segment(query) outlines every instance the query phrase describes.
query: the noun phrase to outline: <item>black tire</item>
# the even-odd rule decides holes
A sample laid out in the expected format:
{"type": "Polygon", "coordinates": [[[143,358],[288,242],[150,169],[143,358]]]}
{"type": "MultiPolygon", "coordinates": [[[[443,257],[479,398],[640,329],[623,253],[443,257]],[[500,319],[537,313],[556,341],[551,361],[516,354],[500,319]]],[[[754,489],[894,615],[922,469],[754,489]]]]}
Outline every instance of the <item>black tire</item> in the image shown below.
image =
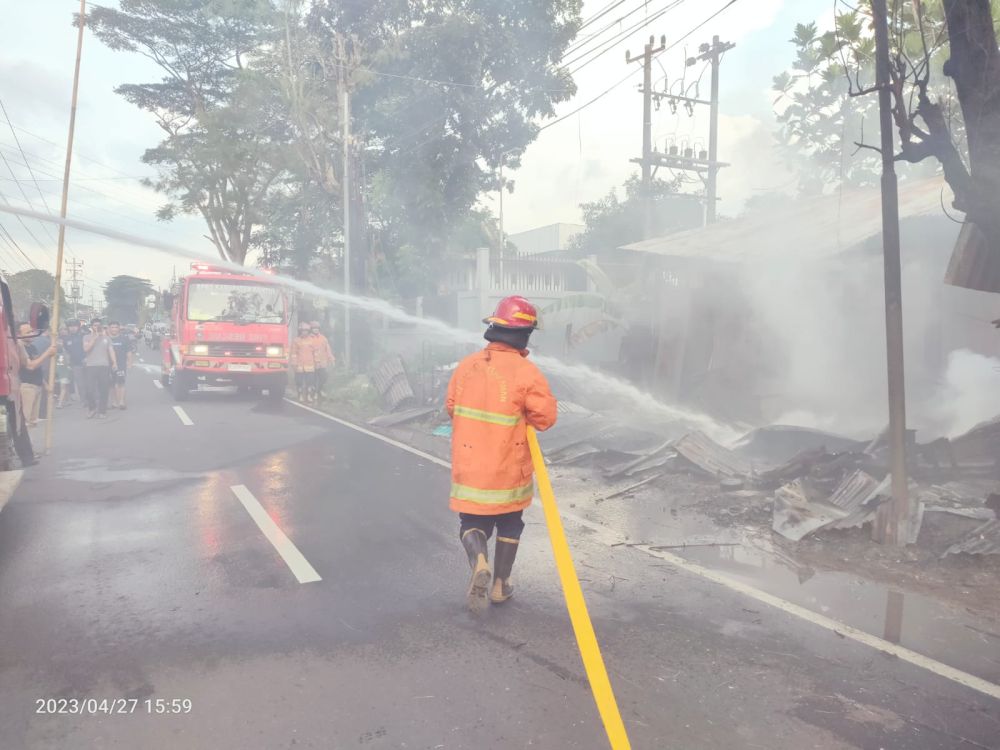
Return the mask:
{"type": "Polygon", "coordinates": [[[271,402],[279,402],[283,400],[286,388],[285,385],[280,385],[276,386],[272,386],[267,389],[267,394],[266,399],[271,402]]]}
{"type": "Polygon", "coordinates": [[[175,401],[187,401],[190,391],[188,380],[184,373],[179,371],[175,368],[172,374],[170,385],[172,395],[175,401]]]}

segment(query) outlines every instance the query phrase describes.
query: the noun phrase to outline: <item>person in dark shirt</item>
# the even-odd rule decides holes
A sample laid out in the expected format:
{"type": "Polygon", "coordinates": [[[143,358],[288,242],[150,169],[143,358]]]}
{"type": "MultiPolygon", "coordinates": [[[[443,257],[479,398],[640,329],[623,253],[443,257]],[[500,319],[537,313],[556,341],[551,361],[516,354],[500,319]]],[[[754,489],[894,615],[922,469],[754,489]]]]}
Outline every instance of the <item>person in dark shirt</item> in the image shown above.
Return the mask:
{"type": "Polygon", "coordinates": [[[85,400],[84,370],[85,366],[84,360],[85,354],[83,342],[84,336],[79,320],[68,320],[67,325],[67,333],[63,340],[64,350],[67,356],[71,382],[77,398],[83,403],[85,400]]]}
{"type": "Polygon", "coordinates": [[[127,370],[131,366],[135,345],[127,332],[122,331],[120,324],[113,320],[109,325],[109,333],[117,367],[111,374],[111,389],[110,408],[126,409],[126,380],[127,370]]]}
{"type": "MultiPolygon", "coordinates": [[[[37,425],[44,383],[43,364],[56,353],[56,345],[50,344],[48,348],[40,353],[36,347],[36,343],[29,338],[21,342],[19,378],[21,382],[21,401],[26,423],[29,427],[37,425]]],[[[19,327],[19,334],[22,338],[31,335],[32,331],[30,323],[21,323],[19,327]]]]}

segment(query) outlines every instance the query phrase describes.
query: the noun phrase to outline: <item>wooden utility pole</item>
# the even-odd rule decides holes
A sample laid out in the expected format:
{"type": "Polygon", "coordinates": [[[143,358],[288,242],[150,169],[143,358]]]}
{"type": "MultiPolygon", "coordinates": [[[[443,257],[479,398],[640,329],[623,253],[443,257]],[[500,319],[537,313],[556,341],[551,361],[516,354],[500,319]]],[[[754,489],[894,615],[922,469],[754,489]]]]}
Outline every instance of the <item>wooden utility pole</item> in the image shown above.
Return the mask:
{"type": "Polygon", "coordinates": [[[881,185],[888,379],[890,463],[892,500],[888,507],[881,507],[875,525],[875,537],[878,542],[904,546],[908,543],[909,503],[905,447],[906,433],[904,354],[897,178],[894,167],[894,125],[892,115],[889,42],[886,0],[872,0],[876,47],[876,84],[879,96],[882,170],[881,185]]]}
{"type": "MultiPolygon", "coordinates": [[[[71,106],[62,191],[60,217],[65,220],[67,213],[71,165],[82,51],[85,22],[86,0],[80,0],[79,24],[75,64],[71,98],[71,106]]],[[[62,270],[63,264],[66,226],[62,222],[59,227],[55,275],[55,285],[50,326],[50,337],[54,343],[58,343],[62,270]]],[[[51,450],[55,409],[49,408],[46,422],[45,445],[46,454],[51,450]]],[[[56,356],[50,360],[48,379],[48,396],[51,402],[55,392],[56,368],[56,356]]]]}
{"type": "MultiPolygon", "coordinates": [[[[652,88],[651,79],[652,70],[651,66],[654,55],[661,53],[665,48],[665,36],[661,36],[659,46],[654,49],[655,37],[651,35],[648,42],[644,47],[642,58],[643,70],[643,147],[641,163],[642,173],[643,207],[643,239],[649,239],[652,233],[652,121],[651,92],[652,88]]],[[[626,50],[626,63],[629,64],[641,58],[632,58],[630,52],[626,50]]]]}

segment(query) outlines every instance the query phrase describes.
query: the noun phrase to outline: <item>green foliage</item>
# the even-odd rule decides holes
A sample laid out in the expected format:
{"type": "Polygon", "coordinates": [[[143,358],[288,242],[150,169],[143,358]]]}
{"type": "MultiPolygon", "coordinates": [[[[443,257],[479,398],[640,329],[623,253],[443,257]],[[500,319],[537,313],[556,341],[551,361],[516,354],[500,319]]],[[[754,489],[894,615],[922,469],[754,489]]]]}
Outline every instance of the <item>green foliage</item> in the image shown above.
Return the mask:
{"type": "MultiPolygon", "coordinates": [[[[796,51],[791,68],[775,76],[772,83],[779,126],[777,137],[786,159],[800,170],[800,188],[807,193],[817,193],[830,184],[876,185],[880,174],[879,156],[875,151],[858,148],[857,143],[877,144],[879,132],[878,101],[876,94],[857,95],[873,87],[875,49],[870,2],[861,2],[856,9],[836,13],[835,29],[820,34],[815,23],[797,24],[790,41],[796,51]]],[[[906,116],[896,119],[896,127],[927,126],[918,119],[906,122],[914,113],[919,79],[929,78],[928,95],[946,111],[951,136],[964,152],[964,125],[951,82],[943,76],[942,67],[950,52],[942,0],[923,0],[918,3],[891,3],[890,43],[894,74],[903,99],[895,99],[906,116]]],[[[995,18],[1000,18],[1000,0],[991,0],[995,18]]],[[[925,169],[934,169],[936,165],[929,163],[925,169]]],[[[906,165],[900,165],[905,177],[906,165]]]]}
{"type": "Polygon", "coordinates": [[[269,0],[120,0],[120,10],[93,5],[87,23],[95,35],[112,49],[136,52],[154,61],[165,74],[159,82],[121,85],[115,90],[129,102],[153,114],[166,137],[159,145],[144,152],[143,161],[158,168],[160,177],[148,183],[171,199],[158,211],[158,219],[169,220],[179,213],[198,213],[204,218],[212,240],[223,259],[244,263],[254,225],[264,220],[262,208],[272,184],[287,162],[283,146],[288,141],[279,101],[272,83],[249,68],[248,62],[275,38],[274,11],[269,0]]]}
{"type": "MultiPolygon", "coordinates": [[[[581,256],[609,250],[643,239],[644,216],[641,179],[635,174],[624,183],[625,195],[624,201],[618,197],[618,191],[613,189],[604,197],[596,201],[581,205],[586,229],[571,240],[570,248],[581,256]]],[[[700,202],[695,196],[678,194],[678,183],[659,180],[652,180],[653,204],[653,235],[657,236],[702,225],[702,208],[700,202]]]]}
{"type": "Polygon", "coordinates": [[[249,248],[259,248],[266,262],[303,274],[311,273],[316,259],[338,260],[342,249],[343,149],[340,92],[351,91],[352,169],[352,249],[369,285],[426,289],[429,268],[443,260],[472,224],[484,224],[473,209],[482,193],[497,188],[499,164],[516,169],[522,152],[538,133],[537,118],[553,115],[555,104],[574,95],[576,86],[558,62],[580,26],[581,0],[313,0],[121,0],[121,11],[94,5],[88,23],[110,48],[144,53],[165,71],[162,82],[119,86],[121,95],[154,115],[168,137],[143,158],[161,170],[153,185],[171,198],[158,215],[166,221],[179,213],[201,213],[222,256],[242,263],[249,248]]]}
{"type": "Polygon", "coordinates": [[[105,314],[108,320],[116,320],[123,324],[140,322],[140,312],[147,297],[155,292],[149,280],[127,275],[119,275],[112,278],[105,286],[104,293],[107,304],[105,314]]]}
{"type": "MultiPolygon", "coordinates": [[[[41,302],[52,308],[55,286],[55,278],[50,272],[40,269],[29,269],[12,274],[6,278],[10,289],[15,316],[20,320],[27,320],[31,305],[37,302],[41,302]]],[[[61,314],[67,313],[64,290],[60,289],[61,314]]]]}

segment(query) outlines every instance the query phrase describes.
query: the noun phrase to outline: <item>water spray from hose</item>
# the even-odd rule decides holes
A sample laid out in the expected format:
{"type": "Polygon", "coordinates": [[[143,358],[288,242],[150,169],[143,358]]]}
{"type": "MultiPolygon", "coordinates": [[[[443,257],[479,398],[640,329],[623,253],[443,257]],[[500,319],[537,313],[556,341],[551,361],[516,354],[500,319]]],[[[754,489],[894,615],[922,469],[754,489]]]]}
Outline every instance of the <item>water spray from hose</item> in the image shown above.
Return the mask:
{"type": "MultiPolygon", "coordinates": [[[[397,322],[418,326],[460,344],[477,345],[481,342],[481,334],[455,328],[438,319],[417,317],[384,300],[360,295],[351,295],[321,287],[313,283],[215,258],[196,251],[156,240],[122,232],[90,222],[58,217],[12,206],[0,206],[0,212],[57,224],[127,243],[152,249],[254,276],[313,297],[321,298],[379,315],[397,322]]],[[[701,430],[717,441],[730,443],[739,436],[737,431],[705,414],[662,402],[628,382],[581,364],[568,363],[550,356],[534,356],[533,360],[543,369],[568,380],[584,389],[599,391],[604,395],[612,395],[631,404],[640,413],[647,417],[657,417],[701,430]]]]}

